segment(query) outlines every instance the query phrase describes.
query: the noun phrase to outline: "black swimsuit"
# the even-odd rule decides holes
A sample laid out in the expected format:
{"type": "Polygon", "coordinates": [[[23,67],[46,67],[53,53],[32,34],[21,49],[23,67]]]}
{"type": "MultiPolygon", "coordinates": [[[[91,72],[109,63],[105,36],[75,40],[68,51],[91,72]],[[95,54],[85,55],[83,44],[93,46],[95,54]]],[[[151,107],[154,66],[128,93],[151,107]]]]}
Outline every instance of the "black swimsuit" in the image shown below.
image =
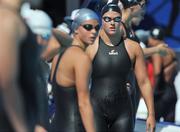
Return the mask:
{"type": "Polygon", "coordinates": [[[126,34],[126,38],[128,38],[138,43],[140,43],[139,39],[138,38],[132,29],[127,27],[125,24],[126,23],[121,22],[123,26],[125,29],[126,34]]]}
{"type": "Polygon", "coordinates": [[[121,42],[119,45],[115,46],[109,46],[104,43],[100,37],[100,42],[98,50],[93,62],[92,83],[91,89],[90,91],[95,117],[95,122],[97,130],[97,132],[104,132],[108,131],[108,132],[112,131],[114,132],[118,131],[125,132],[129,132],[133,131],[132,108],[132,106],[128,92],[126,88],[126,78],[131,68],[131,61],[125,47],[124,42],[121,42]]]}
{"type": "Polygon", "coordinates": [[[165,67],[162,67],[161,70],[160,74],[156,77],[158,78],[156,84],[155,83],[154,94],[154,102],[155,114],[155,118],[158,122],[162,116],[164,119],[164,121],[170,122],[174,122],[175,120],[175,108],[177,100],[177,95],[175,89],[174,82],[173,84],[174,80],[176,74],[175,74],[171,77],[172,81],[169,82],[169,83],[165,81],[164,74],[163,72],[165,67]]]}
{"type": "MultiPolygon", "coordinates": [[[[134,120],[135,122],[135,118],[139,102],[140,98],[140,92],[138,84],[133,70],[129,73],[127,80],[129,84],[130,82],[131,87],[130,85],[130,89],[128,89],[131,97],[131,99],[133,106],[133,114],[134,120]]],[[[122,22],[123,25],[125,29],[126,33],[126,38],[127,38],[136,42],[139,44],[140,42],[138,38],[131,28],[126,27],[126,25],[122,22]]]]}
{"type": "Polygon", "coordinates": [[[59,64],[60,64],[60,60],[64,52],[64,50],[60,55],[58,59],[54,73],[52,85],[53,87],[53,92],[55,103],[55,107],[56,107],[54,119],[53,119],[51,124],[50,125],[50,131],[55,132],[85,132],[85,130],[83,126],[79,110],[78,105],[77,93],[76,88],[75,86],[69,87],[64,87],[58,84],[56,80],[57,69],[59,64]]]}

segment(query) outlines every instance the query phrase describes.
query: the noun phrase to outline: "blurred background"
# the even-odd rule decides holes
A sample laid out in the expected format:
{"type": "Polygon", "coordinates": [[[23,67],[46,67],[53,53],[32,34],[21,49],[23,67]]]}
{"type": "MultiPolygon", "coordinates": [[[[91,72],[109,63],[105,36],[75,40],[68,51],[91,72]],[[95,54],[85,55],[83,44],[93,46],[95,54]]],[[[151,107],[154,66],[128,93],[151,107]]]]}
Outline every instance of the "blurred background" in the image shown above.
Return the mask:
{"type": "MultiPolygon", "coordinates": [[[[145,18],[137,29],[139,28],[143,29],[148,30],[152,27],[159,25],[159,26],[163,27],[166,33],[165,41],[166,41],[168,45],[176,51],[180,51],[180,0],[149,0],[147,6],[147,11],[145,17],[145,18]]],[[[44,0],[44,3],[42,9],[48,13],[52,19],[53,20],[53,24],[55,27],[59,24],[63,22],[63,18],[66,16],[70,16],[72,11],[75,9],[79,8],[86,0],[60,0],[62,1],[54,0],[44,0]]],[[[94,1],[99,1],[97,0],[91,0],[94,1]]]]}
{"type": "Polygon", "coordinates": [[[148,30],[152,27],[159,25],[159,26],[164,28],[165,32],[165,40],[168,45],[175,50],[179,57],[177,58],[180,59],[179,53],[180,51],[180,0],[149,0],[146,13],[145,18],[141,23],[139,28],[145,29],[148,30]]]}

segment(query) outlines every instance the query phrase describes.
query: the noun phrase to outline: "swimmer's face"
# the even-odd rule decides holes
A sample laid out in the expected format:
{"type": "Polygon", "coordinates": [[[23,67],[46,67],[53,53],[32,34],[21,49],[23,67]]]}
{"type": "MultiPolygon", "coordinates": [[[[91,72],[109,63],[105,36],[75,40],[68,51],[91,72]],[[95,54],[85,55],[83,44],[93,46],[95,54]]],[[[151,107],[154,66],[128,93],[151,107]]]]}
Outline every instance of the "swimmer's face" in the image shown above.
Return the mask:
{"type": "Polygon", "coordinates": [[[88,46],[89,45],[93,44],[96,38],[100,28],[100,26],[97,20],[92,20],[94,19],[85,21],[82,23],[80,25],[77,29],[78,30],[75,30],[76,37],[88,46]]]}
{"type": "Polygon", "coordinates": [[[133,8],[132,13],[131,13],[133,17],[139,17],[143,18],[145,13],[146,8],[146,4],[145,0],[141,0],[143,1],[137,2],[139,3],[131,8],[133,8]]]}
{"type": "Polygon", "coordinates": [[[102,26],[104,30],[107,34],[112,35],[116,34],[119,30],[120,25],[121,21],[121,14],[117,12],[113,11],[109,11],[105,13],[102,17],[103,18],[102,22],[102,26]]]}
{"type": "Polygon", "coordinates": [[[132,21],[133,24],[137,26],[140,24],[140,23],[144,18],[146,7],[146,1],[145,0],[141,0],[138,4],[139,5],[136,5],[134,10],[132,14],[133,14],[132,21]]]}

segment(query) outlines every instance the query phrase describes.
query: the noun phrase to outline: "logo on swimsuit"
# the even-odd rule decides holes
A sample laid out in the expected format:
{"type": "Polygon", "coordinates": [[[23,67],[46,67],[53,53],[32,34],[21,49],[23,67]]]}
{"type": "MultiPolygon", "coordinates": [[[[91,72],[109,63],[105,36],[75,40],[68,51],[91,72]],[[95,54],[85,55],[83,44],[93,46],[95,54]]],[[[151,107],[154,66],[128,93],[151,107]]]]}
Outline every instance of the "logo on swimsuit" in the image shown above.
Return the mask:
{"type": "Polygon", "coordinates": [[[118,52],[114,50],[111,50],[109,53],[109,55],[118,55],[118,52]]]}

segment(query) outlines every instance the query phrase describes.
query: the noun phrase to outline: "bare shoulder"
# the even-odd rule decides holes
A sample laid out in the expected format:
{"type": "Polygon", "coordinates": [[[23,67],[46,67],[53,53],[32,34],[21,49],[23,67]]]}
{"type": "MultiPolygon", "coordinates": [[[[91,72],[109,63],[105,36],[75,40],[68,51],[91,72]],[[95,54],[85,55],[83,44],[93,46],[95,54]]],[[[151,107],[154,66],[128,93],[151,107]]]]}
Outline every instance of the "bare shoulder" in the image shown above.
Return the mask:
{"type": "Polygon", "coordinates": [[[142,49],[139,43],[137,43],[137,42],[127,38],[127,39],[124,40],[124,41],[126,48],[132,50],[136,52],[141,51],[142,51],[142,49]]]}
{"type": "Polygon", "coordinates": [[[91,61],[89,56],[87,55],[85,51],[84,51],[79,47],[75,46],[71,46],[73,47],[69,48],[69,50],[67,51],[69,55],[71,55],[74,59],[79,61],[80,63],[85,62],[90,62],[91,61]]]}
{"type": "Polygon", "coordinates": [[[124,40],[125,44],[134,48],[141,48],[139,43],[137,43],[137,42],[127,38],[127,39],[124,40]]]}
{"type": "Polygon", "coordinates": [[[131,60],[135,60],[137,56],[143,56],[143,51],[141,47],[140,48],[140,44],[138,44],[138,43],[134,41],[129,39],[125,39],[124,41],[126,49],[131,59],[131,60]]]}

